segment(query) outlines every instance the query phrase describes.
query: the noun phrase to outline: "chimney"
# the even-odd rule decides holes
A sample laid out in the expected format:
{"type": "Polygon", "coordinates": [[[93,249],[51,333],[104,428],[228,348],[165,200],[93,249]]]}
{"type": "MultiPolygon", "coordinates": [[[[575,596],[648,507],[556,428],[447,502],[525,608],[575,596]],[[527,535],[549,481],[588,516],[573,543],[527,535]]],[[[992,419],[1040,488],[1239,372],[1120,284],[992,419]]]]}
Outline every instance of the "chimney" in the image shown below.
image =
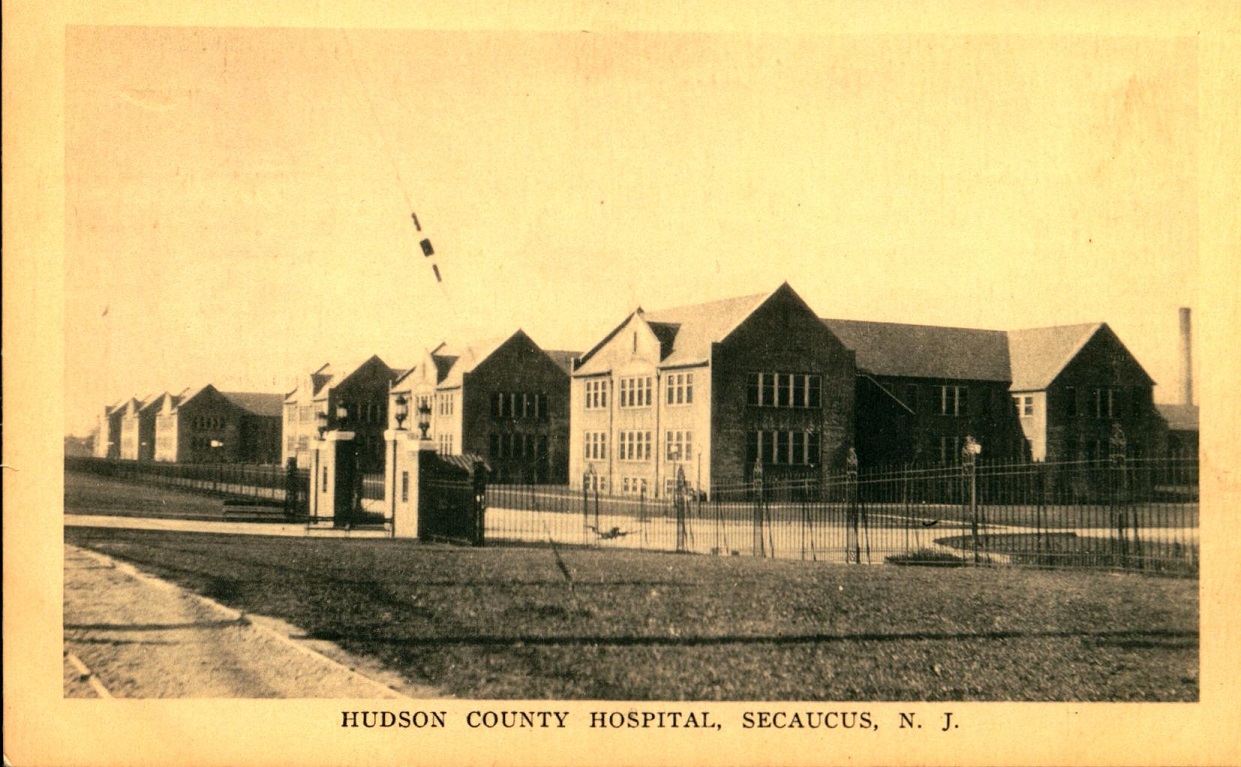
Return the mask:
{"type": "Polygon", "coordinates": [[[1183,405],[1193,405],[1193,394],[1191,328],[1191,308],[1182,306],[1179,311],[1180,327],[1181,353],[1183,368],[1183,405]]]}

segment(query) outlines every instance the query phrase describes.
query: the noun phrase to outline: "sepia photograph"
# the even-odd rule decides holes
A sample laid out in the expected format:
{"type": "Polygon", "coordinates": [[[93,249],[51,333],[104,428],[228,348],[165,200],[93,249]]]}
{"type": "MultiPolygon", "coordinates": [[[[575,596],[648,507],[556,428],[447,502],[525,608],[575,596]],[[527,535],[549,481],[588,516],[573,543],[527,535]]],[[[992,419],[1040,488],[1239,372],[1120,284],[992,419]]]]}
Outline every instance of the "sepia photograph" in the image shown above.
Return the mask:
{"type": "MultiPolygon", "coordinates": [[[[40,663],[60,654],[55,704],[79,715],[128,718],[187,704],[254,729],[217,750],[204,730],[175,750],[179,763],[319,763],[296,747],[259,753],[243,746],[267,728],[291,744],[339,741],[349,763],[696,763],[741,742],[721,763],[839,763],[869,753],[888,763],[1068,763],[1078,713],[1107,716],[1122,703],[1142,721],[1195,714],[1226,693],[1209,647],[1230,581],[1212,576],[1212,454],[1199,436],[1214,383],[1233,369],[1211,353],[1230,320],[1207,299],[1203,191],[1212,182],[1202,42],[1195,34],[860,33],[679,27],[160,23],[63,24],[63,315],[53,333],[62,350],[61,402],[40,427],[63,441],[63,471],[41,487],[62,495],[43,547],[60,579],[40,663]],[[985,721],[1020,733],[1020,711],[1060,729],[1026,751],[981,751],[985,721]],[[637,739],[670,751],[625,750],[637,739]],[[829,738],[835,753],[804,750],[829,738]]],[[[1225,732],[1223,745],[1169,752],[1224,764],[1240,744],[1225,732]]],[[[101,764],[81,750],[63,763],[101,764]]]]}

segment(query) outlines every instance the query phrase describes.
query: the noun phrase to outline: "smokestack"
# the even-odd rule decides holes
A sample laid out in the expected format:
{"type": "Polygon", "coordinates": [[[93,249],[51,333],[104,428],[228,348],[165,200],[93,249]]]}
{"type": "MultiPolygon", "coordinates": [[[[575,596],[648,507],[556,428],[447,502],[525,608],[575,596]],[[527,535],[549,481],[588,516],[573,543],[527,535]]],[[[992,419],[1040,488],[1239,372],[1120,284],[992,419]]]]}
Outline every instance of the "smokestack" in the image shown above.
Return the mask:
{"type": "Polygon", "coordinates": [[[1193,404],[1192,354],[1191,315],[1191,308],[1182,306],[1179,311],[1180,324],[1181,352],[1183,367],[1183,403],[1188,406],[1193,404]]]}

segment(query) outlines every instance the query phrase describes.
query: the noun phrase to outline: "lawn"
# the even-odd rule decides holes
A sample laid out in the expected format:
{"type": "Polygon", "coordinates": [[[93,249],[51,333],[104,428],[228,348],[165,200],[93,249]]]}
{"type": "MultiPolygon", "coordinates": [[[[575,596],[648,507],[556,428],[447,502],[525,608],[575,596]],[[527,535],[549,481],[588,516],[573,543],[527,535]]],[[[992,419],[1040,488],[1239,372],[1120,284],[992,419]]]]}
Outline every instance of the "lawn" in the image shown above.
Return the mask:
{"type": "Polygon", "coordinates": [[[237,608],[281,618],[353,652],[373,656],[409,679],[463,698],[778,700],[1089,700],[1190,701],[1198,699],[1198,582],[1123,574],[990,568],[875,567],[583,549],[560,550],[575,585],[571,592],[548,547],[459,548],[389,540],[301,539],[67,527],[65,540],[108,553],[237,608]]]}

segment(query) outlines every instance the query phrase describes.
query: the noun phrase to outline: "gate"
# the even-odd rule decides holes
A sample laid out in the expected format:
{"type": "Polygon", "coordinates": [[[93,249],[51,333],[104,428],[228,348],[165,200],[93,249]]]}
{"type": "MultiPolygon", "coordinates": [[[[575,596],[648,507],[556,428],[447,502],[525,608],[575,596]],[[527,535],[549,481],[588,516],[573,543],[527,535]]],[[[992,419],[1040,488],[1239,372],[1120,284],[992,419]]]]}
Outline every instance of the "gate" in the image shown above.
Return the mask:
{"type": "Polygon", "coordinates": [[[287,518],[301,519],[307,517],[309,513],[310,474],[308,470],[298,469],[295,458],[290,458],[286,468],[285,480],[284,513],[287,518]]]}
{"type": "Polygon", "coordinates": [[[485,500],[487,468],[481,460],[468,456],[443,456],[428,454],[423,457],[420,465],[419,496],[418,537],[423,540],[437,540],[480,546],[484,544],[485,514],[485,500]]]}

